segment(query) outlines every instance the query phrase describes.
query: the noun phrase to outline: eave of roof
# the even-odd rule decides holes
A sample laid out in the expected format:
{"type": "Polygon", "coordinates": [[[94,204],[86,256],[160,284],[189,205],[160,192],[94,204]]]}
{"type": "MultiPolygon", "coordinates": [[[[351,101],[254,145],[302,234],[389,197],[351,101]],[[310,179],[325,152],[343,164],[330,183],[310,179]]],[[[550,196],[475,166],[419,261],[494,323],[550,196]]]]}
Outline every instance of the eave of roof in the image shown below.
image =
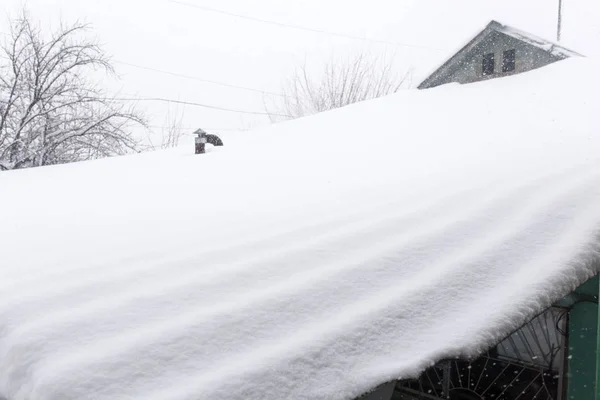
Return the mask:
{"type": "Polygon", "coordinates": [[[428,88],[430,83],[448,68],[461,58],[472,48],[492,32],[496,32],[504,34],[548,52],[562,59],[575,56],[583,56],[572,50],[566,48],[558,44],[520,30],[511,27],[492,20],[475,36],[465,45],[434,71],[425,78],[418,86],[419,89],[428,88]]]}
{"type": "Polygon", "coordinates": [[[578,56],[583,56],[583,55],[565,47],[557,43],[537,36],[521,30],[500,23],[496,21],[491,21],[489,25],[494,30],[525,42],[531,45],[551,53],[562,58],[578,56]]]}

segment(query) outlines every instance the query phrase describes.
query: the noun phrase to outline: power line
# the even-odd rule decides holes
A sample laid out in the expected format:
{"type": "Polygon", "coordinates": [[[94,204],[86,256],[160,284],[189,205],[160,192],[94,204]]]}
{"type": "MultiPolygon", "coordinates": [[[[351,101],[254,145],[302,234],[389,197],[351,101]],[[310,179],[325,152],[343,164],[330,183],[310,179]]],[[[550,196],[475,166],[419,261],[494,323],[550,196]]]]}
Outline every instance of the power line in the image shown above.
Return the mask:
{"type": "Polygon", "coordinates": [[[169,71],[127,62],[115,60],[112,62],[119,64],[130,66],[136,68],[155,72],[198,81],[222,86],[250,91],[259,93],[264,94],[268,94],[283,97],[288,97],[280,93],[272,92],[238,85],[230,84],[213,80],[206,79],[198,77],[169,71]]]}
{"type": "MultiPolygon", "coordinates": [[[[217,128],[203,127],[204,130],[209,131],[246,131],[249,129],[235,128],[217,128]]],[[[172,126],[149,125],[146,125],[147,127],[155,129],[163,129],[167,130],[173,128],[172,126]]],[[[181,127],[175,126],[176,129],[185,130],[194,130],[198,128],[198,126],[194,127],[181,127]]]]}
{"type": "MultiPolygon", "coordinates": [[[[160,69],[141,65],[118,60],[112,60],[112,62],[118,64],[125,65],[136,68],[155,72],[169,75],[197,81],[202,82],[209,83],[226,87],[240,89],[262,94],[269,94],[274,96],[285,97],[290,97],[283,94],[239,85],[230,84],[223,82],[207,79],[202,78],[195,76],[187,75],[170,71],[160,69]]],[[[10,35],[0,32],[0,34],[4,35],[8,37],[10,35]]]]}
{"type": "Polygon", "coordinates": [[[297,25],[278,22],[240,14],[204,6],[193,4],[178,0],[165,0],[168,2],[199,9],[204,11],[226,15],[248,20],[272,25],[276,26],[289,28],[340,37],[356,40],[406,47],[418,48],[437,51],[443,51],[444,49],[426,46],[418,45],[368,38],[342,33],[313,28],[297,25]]]}
{"type": "Polygon", "coordinates": [[[193,106],[217,110],[221,111],[255,115],[275,116],[286,117],[292,117],[289,115],[265,112],[235,109],[188,101],[178,100],[160,97],[140,97],[129,95],[123,95],[123,97],[118,96],[100,97],[79,97],[71,95],[61,96],[60,97],[68,99],[86,101],[90,100],[95,101],[115,102],[116,101],[147,101],[160,102],[173,103],[193,106]]]}
{"type": "Polygon", "coordinates": [[[188,105],[206,108],[229,112],[233,112],[245,114],[259,115],[274,116],[287,117],[291,117],[288,115],[271,113],[263,112],[242,110],[216,106],[193,102],[184,101],[165,98],[159,97],[110,97],[103,100],[130,101],[149,101],[164,102],[188,105]]]}

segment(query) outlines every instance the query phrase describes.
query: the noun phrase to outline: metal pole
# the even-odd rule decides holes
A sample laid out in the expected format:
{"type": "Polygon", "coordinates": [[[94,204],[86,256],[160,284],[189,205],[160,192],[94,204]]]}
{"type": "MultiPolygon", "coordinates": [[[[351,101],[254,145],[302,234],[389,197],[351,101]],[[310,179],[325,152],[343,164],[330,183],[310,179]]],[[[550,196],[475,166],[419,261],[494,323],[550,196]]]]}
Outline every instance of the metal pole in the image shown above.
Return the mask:
{"type": "MultiPolygon", "coordinates": [[[[443,394],[443,398],[446,399],[450,399],[450,394],[451,372],[451,365],[450,360],[446,361],[442,364],[443,372],[443,379],[442,383],[443,389],[442,388],[443,394]]],[[[457,373],[461,373],[458,370],[457,373]]]]}
{"type": "MultiPolygon", "coordinates": [[[[600,331],[597,331],[597,335],[596,358],[596,396],[596,400],[600,400],[600,331]]],[[[600,329],[600,319],[598,322],[598,329],[600,329]]],[[[599,285],[598,291],[598,295],[600,295],[600,287],[599,285]]],[[[598,307],[599,311],[599,318],[600,316],[600,307],[598,307]]]]}
{"type": "Polygon", "coordinates": [[[557,41],[560,41],[561,39],[562,16],[562,0],[558,0],[558,12],[557,31],[557,41]]]}

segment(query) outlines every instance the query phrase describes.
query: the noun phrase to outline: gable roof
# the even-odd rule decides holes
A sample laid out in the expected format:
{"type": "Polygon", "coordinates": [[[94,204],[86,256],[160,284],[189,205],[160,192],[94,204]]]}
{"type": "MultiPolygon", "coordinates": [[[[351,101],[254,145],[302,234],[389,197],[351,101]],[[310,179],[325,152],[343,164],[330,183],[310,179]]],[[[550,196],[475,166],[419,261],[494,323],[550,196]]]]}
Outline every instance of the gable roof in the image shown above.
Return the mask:
{"type": "Polygon", "coordinates": [[[487,26],[472,39],[463,46],[459,51],[455,53],[446,61],[419,84],[418,88],[422,88],[427,87],[429,83],[441,75],[450,67],[455,64],[460,62],[463,58],[467,56],[468,52],[488,36],[492,32],[496,32],[504,34],[519,40],[549,53],[558,59],[562,59],[575,56],[582,56],[579,53],[564,47],[559,44],[503,24],[493,20],[487,24],[487,26]]]}
{"type": "Polygon", "coordinates": [[[521,30],[505,25],[503,25],[495,21],[491,21],[488,25],[489,28],[517,39],[543,50],[559,58],[565,58],[578,56],[581,57],[582,55],[555,42],[542,38],[521,30]]]}
{"type": "Polygon", "coordinates": [[[505,335],[600,271],[600,120],[596,100],[600,87],[599,67],[592,60],[572,59],[543,69],[470,87],[448,87],[433,91],[409,91],[235,136],[222,135],[226,145],[195,156],[192,142],[174,150],[75,164],[0,173],[0,396],[12,400],[115,399],[348,400],[390,379],[412,377],[442,358],[473,354],[503,339],[505,335]],[[511,126],[487,123],[511,116],[511,126]]]}

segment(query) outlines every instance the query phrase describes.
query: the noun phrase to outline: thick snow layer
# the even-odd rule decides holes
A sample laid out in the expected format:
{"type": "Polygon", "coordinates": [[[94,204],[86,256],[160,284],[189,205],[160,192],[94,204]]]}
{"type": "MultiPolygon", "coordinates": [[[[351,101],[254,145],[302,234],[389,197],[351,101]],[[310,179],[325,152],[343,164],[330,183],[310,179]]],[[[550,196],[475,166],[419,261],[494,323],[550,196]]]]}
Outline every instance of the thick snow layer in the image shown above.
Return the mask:
{"type": "Polygon", "coordinates": [[[574,58],[522,75],[463,86],[451,85],[423,91],[411,91],[232,137],[224,136],[225,146],[200,156],[192,155],[192,144],[174,150],[92,162],[3,173],[0,178],[0,393],[9,400],[128,399],[184,400],[201,399],[350,399],[390,379],[413,376],[443,357],[475,355],[597,273],[600,220],[600,129],[598,63],[574,58]]]}
{"type": "Polygon", "coordinates": [[[507,26],[503,26],[497,28],[498,31],[542,49],[545,50],[558,57],[563,58],[581,56],[581,54],[568,49],[557,43],[544,39],[523,31],[507,26]]]}

